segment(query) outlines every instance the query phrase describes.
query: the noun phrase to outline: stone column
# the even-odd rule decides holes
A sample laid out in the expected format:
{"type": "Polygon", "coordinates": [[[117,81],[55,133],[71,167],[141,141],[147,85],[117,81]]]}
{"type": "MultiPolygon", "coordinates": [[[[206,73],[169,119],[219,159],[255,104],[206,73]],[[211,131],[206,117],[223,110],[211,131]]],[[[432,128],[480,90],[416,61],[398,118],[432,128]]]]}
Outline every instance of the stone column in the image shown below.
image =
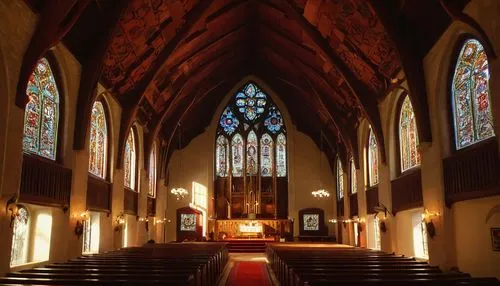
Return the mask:
{"type": "Polygon", "coordinates": [[[421,143],[420,147],[422,162],[421,168],[422,176],[422,187],[424,208],[433,213],[439,213],[440,216],[430,218],[435,227],[436,235],[432,238],[428,237],[428,242],[429,262],[433,265],[437,265],[445,270],[456,265],[456,259],[454,235],[452,211],[445,206],[445,194],[443,178],[443,164],[441,151],[438,144],[425,143],[421,143]]]}

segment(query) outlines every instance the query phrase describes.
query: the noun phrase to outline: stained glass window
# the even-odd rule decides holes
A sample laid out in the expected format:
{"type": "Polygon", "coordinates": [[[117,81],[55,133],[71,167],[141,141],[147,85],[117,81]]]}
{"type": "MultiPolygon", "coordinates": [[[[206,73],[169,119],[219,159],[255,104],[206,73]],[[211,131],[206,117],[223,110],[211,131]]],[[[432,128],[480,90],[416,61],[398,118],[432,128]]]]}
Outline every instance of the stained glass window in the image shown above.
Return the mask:
{"type": "MultiPolygon", "coordinates": [[[[287,134],[282,113],[269,96],[255,83],[249,82],[234,94],[220,116],[216,133],[215,152],[215,171],[216,177],[241,177],[250,176],[273,177],[276,169],[276,177],[287,177],[287,134]]],[[[260,188],[272,190],[277,185],[271,180],[264,180],[264,184],[254,178],[250,180],[233,180],[233,187],[240,183],[238,191],[244,191],[244,188],[255,190],[260,188]]]]}
{"type": "Polygon", "coordinates": [[[264,124],[270,132],[274,133],[278,133],[283,125],[283,120],[281,115],[279,111],[275,106],[273,106],[269,109],[269,113],[267,117],[264,122],[264,124]]]}
{"type": "Polygon", "coordinates": [[[338,199],[342,199],[344,196],[344,180],[342,165],[340,159],[341,158],[337,158],[336,170],[337,174],[337,189],[338,199]]]}
{"type": "Polygon", "coordinates": [[[273,168],[273,140],[270,135],[266,133],[262,136],[260,144],[261,146],[261,175],[264,177],[268,177],[272,176],[273,168]]]}
{"type": "Polygon", "coordinates": [[[150,154],[149,165],[149,187],[148,194],[151,198],[156,196],[156,163],[157,165],[156,156],[156,144],[153,144],[153,146],[152,150],[150,154]]]}
{"type": "Polygon", "coordinates": [[[493,120],[490,103],[488,59],[483,47],[480,42],[474,39],[469,39],[464,44],[461,50],[455,69],[452,86],[453,108],[455,128],[455,137],[457,149],[465,147],[482,140],[495,136],[493,126],[493,120]]]}
{"type": "Polygon", "coordinates": [[[351,193],[357,193],[357,180],[355,164],[353,159],[351,158],[350,162],[351,168],[351,193]]]}
{"type": "Polygon", "coordinates": [[[373,186],[378,184],[379,174],[379,169],[378,148],[376,139],[374,134],[371,128],[370,128],[369,132],[368,149],[368,168],[369,186],[373,186]]]}
{"type": "Polygon", "coordinates": [[[136,164],[136,152],[135,137],[133,129],[130,129],[128,138],[127,139],[125,147],[124,160],[124,182],[125,186],[135,191],[136,164]]]}
{"type": "Polygon", "coordinates": [[[406,95],[401,108],[399,127],[400,152],[401,162],[401,172],[420,165],[420,156],[419,152],[417,148],[419,142],[415,117],[412,105],[410,99],[408,95],[406,95]]]}
{"type": "Polygon", "coordinates": [[[239,125],[239,120],[235,117],[230,108],[231,107],[226,107],[220,119],[220,124],[224,130],[228,135],[231,135],[239,125]]]}
{"type": "Polygon", "coordinates": [[[247,143],[246,152],[247,156],[246,158],[247,166],[246,171],[247,169],[247,175],[257,175],[258,165],[258,142],[257,137],[254,131],[253,130],[249,132],[247,139],[247,143]]]}
{"type": "Polygon", "coordinates": [[[13,224],[13,234],[11,251],[10,266],[14,266],[27,263],[28,261],[28,240],[30,220],[29,214],[26,208],[22,207],[18,209],[18,214],[15,218],[13,224]]]}
{"type": "Polygon", "coordinates": [[[227,177],[228,173],[229,166],[228,157],[229,152],[228,151],[228,142],[227,138],[222,135],[218,135],[220,136],[217,138],[216,147],[216,175],[219,177],[227,177]]]}
{"type": "Polygon", "coordinates": [[[26,92],[29,98],[28,102],[25,109],[23,145],[24,152],[33,153],[55,161],[57,142],[57,136],[59,116],[59,96],[57,86],[51,69],[48,61],[44,57],[38,61],[34,70],[29,79],[26,92]]]}
{"type": "Polygon", "coordinates": [[[276,167],[277,177],[285,177],[287,173],[286,154],[286,136],[282,133],[281,133],[277,136],[276,149],[276,167]]]}
{"type": "Polygon", "coordinates": [[[236,105],[240,113],[243,114],[245,119],[249,121],[252,121],[258,118],[264,112],[267,99],[266,95],[253,83],[248,83],[243,89],[243,90],[237,93],[236,98],[236,105]]]}
{"type": "Polygon", "coordinates": [[[239,177],[243,176],[243,147],[244,149],[243,143],[244,145],[242,136],[238,133],[233,136],[231,144],[232,146],[232,175],[235,177],[239,177]]]}
{"type": "Polygon", "coordinates": [[[101,101],[96,101],[93,105],[91,116],[90,129],[89,156],[89,172],[99,177],[104,179],[106,175],[107,159],[108,140],[107,133],[107,127],[105,114],[103,105],[101,101]]]}

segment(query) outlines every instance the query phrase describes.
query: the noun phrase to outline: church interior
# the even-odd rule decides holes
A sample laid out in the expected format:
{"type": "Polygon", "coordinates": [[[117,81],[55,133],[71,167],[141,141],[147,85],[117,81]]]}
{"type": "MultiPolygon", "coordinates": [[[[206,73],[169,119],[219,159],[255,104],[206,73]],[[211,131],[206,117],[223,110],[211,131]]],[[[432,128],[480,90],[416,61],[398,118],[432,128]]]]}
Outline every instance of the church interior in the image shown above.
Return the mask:
{"type": "Polygon", "coordinates": [[[2,285],[310,285],[500,285],[500,143],[496,136],[500,131],[500,0],[491,0],[0,0],[0,157],[0,281],[2,285]]]}

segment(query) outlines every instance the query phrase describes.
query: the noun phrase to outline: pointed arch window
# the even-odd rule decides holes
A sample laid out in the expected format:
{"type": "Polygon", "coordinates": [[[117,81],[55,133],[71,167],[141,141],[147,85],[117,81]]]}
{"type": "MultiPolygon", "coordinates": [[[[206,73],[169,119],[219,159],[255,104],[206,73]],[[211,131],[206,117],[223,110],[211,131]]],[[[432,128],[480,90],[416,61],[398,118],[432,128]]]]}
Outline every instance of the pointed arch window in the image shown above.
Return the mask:
{"type": "Polygon", "coordinates": [[[46,58],[41,58],[36,65],[29,79],[26,92],[29,98],[28,102],[25,109],[23,141],[23,146],[24,152],[36,154],[51,160],[56,160],[57,139],[59,118],[59,92],[49,63],[46,58]]]}
{"type": "Polygon", "coordinates": [[[217,139],[216,146],[216,175],[219,177],[227,177],[229,169],[228,155],[229,155],[228,145],[228,140],[225,136],[219,135],[217,139]]]}
{"type": "Polygon", "coordinates": [[[239,177],[243,176],[243,140],[242,136],[238,133],[233,136],[231,146],[232,144],[232,175],[235,177],[239,177]]]}
{"type": "Polygon", "coordinates": [[[153,144],[152,150],[150,154],[149,163],[149,185],[148,196],[152,197],[156,197],[156,190],[157,170],[157,161],[156,144],[153,144]]]}
{"type": "Polygon", "coordinates": [[[452,95],[456,148],[460,149],[494,136],[493,119],[490,100],[489,81],[490,76],[487,56],[481,43],[475,39],[469,39],[464,42],[458,57],[454,72],[451,91],[452,95]]]}
{"type": "Polygon", "coordinates": [[[276,171],[277,177],[285,177],[287,173],[286,158],[286,136],[282,133],[281,133],[277,136],[276,149],[276,171]]]}
{"type": "Polygon", "coordinates": [[[13,232],[10,263],[10,266],[14,266],[24,264],[28,262],[28,243],[30,224],[30,218],[28,210],[21,206],[18,210],[18,214],[15,218],[13,222],[13,232]]]}
{"type": "Polygon", "coordinates": [[[94,102],[91,114],[90,131],[89,154],[89,172],[98,177],[104,179],[106,178],[107,162],[108,140],[108,135],[106,117],[103,104],[101,101],[94,102]]]}
{"type": "Polygon", "coordinates": [[[417,148],[419,144],[419,140],[418,136],[415,116],[414,112],[409,96],[405,95],[401,108],[399,119],[399,139],[401,166],[401,173],[407,170],[420,165],[420,156],[419,152],[417,148]]]}
{"type": "Polygon", "coordinates": [[[351,171],[351,193],[353,194],[357,193],[357,181],[356,170],[354,160],[352,157],[350,161],[351,171]]]}
{"type": "Polygon", "coordinates": [[[379,181],[379,166],[378,147],[376,139],[373,131],[370,126],[369,132],[368,147],[368,172],[369,186],[371,187],[377,185],[379,181]]]}
{"type": "Polygon", "coordinates": [[[260,144],[261,146],[261,176],[266,177],[271,177],[273,173],[273,141],[270,135],[266,133],[262,136],[260,144]]]}
{"type": "MultiPolygon", "coordinates": [[[[221,178],[230,175],[234,178],[249,176],[257,176],[269,178],[277,177],[280,181],[287,176],[287,132],[281,112],[270,97],[256,84],[252,82],[248,82],[235,94],[223,111],[219,119],[216,140],[215,159],[216,177],[221,178]],[[227,157],[224,157],[224,142],[231,143],[227,157]]],[[[265,179],[266,186],[273,186],[272,180],[265,179]]],[[[242,187],[244,180],[238,180],[233,180],[242,187]]],[[[259,180],[258,186],[263,181],[259,180]]]]}
{"type": "Polygon", "coordinates": [[[128,188],[134,190],[136,189],[136,174],[137,170],[136,165],[137,161],[136,160],[136,142],[134,130],[131,128],[129,132],[126,143],[125,147],[124,160],[124,185],[128,188]]]}
{"type": "Polygon", "coordinates": [[[337,187],[337,192],[338,198],[339,200],[343,198],[344,196],[344,178],[342,166],[341,162],[339,157],[337,157],[336,169],[337,187]]]}

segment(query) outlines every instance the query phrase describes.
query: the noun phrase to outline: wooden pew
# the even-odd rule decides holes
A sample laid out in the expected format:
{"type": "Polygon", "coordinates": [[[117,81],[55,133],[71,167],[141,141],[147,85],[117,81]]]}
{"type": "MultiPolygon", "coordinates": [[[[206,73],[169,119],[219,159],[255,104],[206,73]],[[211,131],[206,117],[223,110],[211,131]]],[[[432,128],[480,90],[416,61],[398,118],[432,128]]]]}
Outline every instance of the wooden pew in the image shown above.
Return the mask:
{"type": "Polygon", "coordinates": [[[228,259],[228,252],[225,244],[219,243],[174,243],[170,244],[159,244],[128,248],[97,255],[88,255],[62,263],[55,263],[18,272],[7,273],[7,277],[0,278],[0,285],[144,285],[182,285],[211,286],[216,284],[228,259]]]}
{"type": "Polygon", "coordinates": [[[283,245],[269,244],[266,251],[269,261],[281,285],[394,285],[427,285],[431,286],[444,285],[500,285],[496,278],[472,278],[469,274],[461,273],[444,273],[437,267],[429,266],[425,261],[418,261],[410,257],[397,256],[393,254],[357,248],[311,247],[298,247],[291,245],[283,245]]]}

